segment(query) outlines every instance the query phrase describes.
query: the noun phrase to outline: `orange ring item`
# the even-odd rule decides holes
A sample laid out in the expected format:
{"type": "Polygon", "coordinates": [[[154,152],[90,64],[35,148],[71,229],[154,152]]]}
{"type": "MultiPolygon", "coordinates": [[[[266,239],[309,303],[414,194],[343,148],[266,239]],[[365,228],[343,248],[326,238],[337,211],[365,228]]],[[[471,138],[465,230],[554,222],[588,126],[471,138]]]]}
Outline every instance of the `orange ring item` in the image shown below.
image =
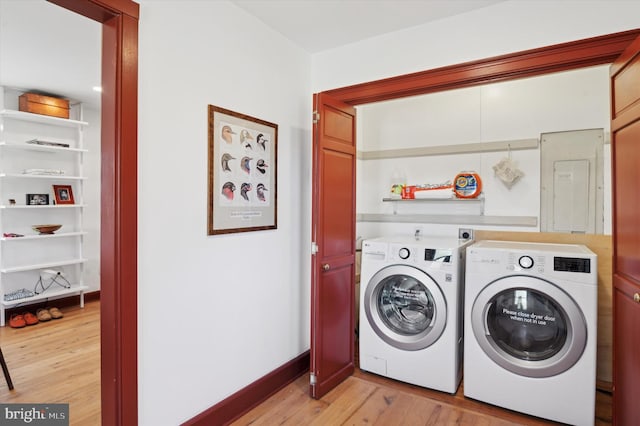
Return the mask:
{"type": "Polygon", "coordinates": [[[457,198],[477,198],[481,194],[482,190],[482,183],[480,177],[477,173],[473,172],[462,172],[456,176],[454,180],[454,192],[457,198]]]}

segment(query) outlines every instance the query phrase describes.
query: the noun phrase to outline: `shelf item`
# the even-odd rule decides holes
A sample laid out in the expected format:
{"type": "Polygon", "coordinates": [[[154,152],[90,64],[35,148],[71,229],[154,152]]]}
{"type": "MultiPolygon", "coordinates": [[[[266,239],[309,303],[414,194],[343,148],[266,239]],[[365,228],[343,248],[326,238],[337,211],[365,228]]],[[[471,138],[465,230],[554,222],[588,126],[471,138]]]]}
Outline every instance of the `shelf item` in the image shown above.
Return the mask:
{"type": "Polygon", "coordinates": [[[36,93],[27,92],[19,96],[19,110],[26,112],[68,119],[69,117],[69,100],[51,96],[47,96],[36,93]]]}
{"type": "MultiPolygon", "coordinates": [[[[83,230],[84,196],[83,186],[86,179],[83,172],[85,149],[83,145],[83,133],[87,122],[1,108],[9,97],[0,86],[0,177],[0,202],[5,203],[0,205],[0,261],[0,326],[5,326],[5,309],[14,306],[29,305],[46,299],[80,294],[80,305],[84,306],[84,292],[88,288],[84,283],[84,264],[88,261],[83,254],[84,236],[88,234],[83,230]],[[40,294],[13,300],[5,300],[4,296],[22,288],[32,290],[47,268],[63,274],[70,287],[48,288],[40,294]],[[54,233],[38,234],[32,229],[33,224],[61,224],[62,228],[54,233]],[[58,204],[29,205],[29,196],[39,195],[58,200],[58,204]],[[56,189],[64,191],[64,196],[56,193],[56,189]]],[[[83,106],[78,105],[80,118],[83,106]]]]}

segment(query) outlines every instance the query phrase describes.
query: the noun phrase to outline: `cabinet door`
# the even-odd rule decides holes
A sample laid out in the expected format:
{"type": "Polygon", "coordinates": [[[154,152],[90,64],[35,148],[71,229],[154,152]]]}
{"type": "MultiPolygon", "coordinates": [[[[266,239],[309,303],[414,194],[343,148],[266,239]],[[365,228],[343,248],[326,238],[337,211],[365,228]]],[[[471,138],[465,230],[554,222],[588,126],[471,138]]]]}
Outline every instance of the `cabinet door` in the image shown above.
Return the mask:
{"type": "Polygon", "coordinates": [[[614,217],[613,235],[614,239],[613,279],[614,289],[613,305],[614,313],[614,369],[613,373],[614,387],[614,423],[621,425],[640,425],[640,412],[637,408],[637,397],[640,393],[640,352],[637,348],[640,335],[640,264],[640,218],[638,214],[640,207],[640,192],[637,187],[640,177],[640,96],[640,37],[629,46],[613,64],[611,68],[612,118],[612,146],[614,197],[613,207],[614,217]]]}
{"type": "Polygon", "coordinates": [[[313,208],[312,231],[318,250],[312,259],[311,344],[311,396],[315,398],[321,397],[354,372],[354,332],[355,228],[355,123],[356,113],[354,108],[321,93],[314,96],[314,105],[320,118],[314,125],[313,208]]]}

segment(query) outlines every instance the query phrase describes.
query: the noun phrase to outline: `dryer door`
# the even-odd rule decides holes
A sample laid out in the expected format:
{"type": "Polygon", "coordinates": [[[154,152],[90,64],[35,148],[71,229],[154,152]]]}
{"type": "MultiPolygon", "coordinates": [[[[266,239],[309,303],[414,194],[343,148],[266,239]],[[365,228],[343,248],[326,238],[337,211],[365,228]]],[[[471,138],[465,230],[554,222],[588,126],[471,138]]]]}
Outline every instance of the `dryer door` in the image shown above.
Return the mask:
{"type": "Polygon", "coordinates": [[[376,334],[387,343],[399,349],[412,351],[426,348],[438,340],[446,325],[447,307],[443,293],[434,279],[423,271],[414,267],[406,265],[392,265],[384,268],[377,272],[367,284],[363,302],[368,322],[376,334]]]}
{"type": "Polygon", "coordinates": [[[554,376],[571,368],[581,357],[587,342],[587,327],[583,313],[574,300],[563,290],[549,281],[534,277],[513,275],[496,280],[486,286],[478,295],[473,303],[471,311],[471,324],[475,338],[486,354],[496,363],[509,371],[523,376],[540,378],[554,376]]]}

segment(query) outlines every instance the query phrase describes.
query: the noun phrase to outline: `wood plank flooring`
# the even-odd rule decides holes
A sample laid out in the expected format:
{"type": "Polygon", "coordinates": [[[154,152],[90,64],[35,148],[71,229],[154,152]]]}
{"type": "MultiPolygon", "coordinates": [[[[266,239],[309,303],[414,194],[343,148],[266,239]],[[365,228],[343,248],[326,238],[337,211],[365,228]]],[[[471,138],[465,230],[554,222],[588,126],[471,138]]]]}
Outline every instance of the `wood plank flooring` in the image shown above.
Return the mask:
{"type": "MultiPolygon", "coordinates": [[[[403,383],[357,370],[354,374],[324,397],[318,400],[310,399],[308,391],[308,375],[304,375],[234,422],[233,426],[252,425],[319,425],[362,425],[366,424],[386,426],[395,425],[455,425],[492,426],[525,425],[530,426],[558,424],[479,402],[464,397],[462,384],[455,396],[403,383]]],[[[611,425],[611,395],[597,391],[596,425],[600,426],[611,425]]]]}
{"type": "MultiPolygon", "coordinates": [[[[440,425],[459,424],[485,426],[528,425],[548,425],[552,423],[464,398],[462,385],[455,396],[407,384],[363,372],[357,368],[353,375],[320,400],[310,399],[308,391],[308,375],[304,375],[237,420],[233,425],[314,425],[325,426],[361,424],[392,425],[440,425]]],[[[62,308],[65,318],[21,329],[0,326],[0,343],[16,389],[10,392],[0,375],[0,402],[53,403],[70,403],[70,425],[91,426],[100,425],[100,358],[99,301],[91,301],[82,309],[77,306],[62,308]]],[[[598,391],[596,409],[596,426],[611,426],[611,395],[598,391]]]]}
{"type": "MultiPolygon", "coordinates": [[[[93,301],[85,304],[84,310],[78,306],[60,308],[64,315],[61,319],[45,322],[19,329],[14,329],[8,326],[0,328],[0,345],[9,369],[15,390],[9,391],[3,376],[0,373],[0,401],[4,403],[69,403],[70,425],[87,426],[100,425],[100,301],[93,301]]],[[[25,311],[36,313],[25,306],[25,311]]]]}

